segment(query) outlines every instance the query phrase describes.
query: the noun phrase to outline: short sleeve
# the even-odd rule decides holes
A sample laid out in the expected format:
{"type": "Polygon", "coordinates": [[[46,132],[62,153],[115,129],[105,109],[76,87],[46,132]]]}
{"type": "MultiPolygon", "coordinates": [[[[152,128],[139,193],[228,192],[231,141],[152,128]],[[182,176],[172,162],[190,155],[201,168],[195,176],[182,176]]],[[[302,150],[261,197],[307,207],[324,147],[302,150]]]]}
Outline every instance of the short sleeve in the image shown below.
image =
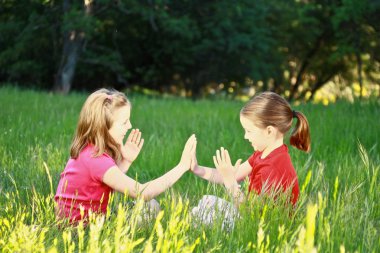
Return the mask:
{"type": "Polygon", "coordinates": [[[114,160],[109,156],[105,154],[102,155],[98,157],[94,157],[90,156],[85,158],[85,165],[88,169],[92,179],[96,181],[101,182],[103,181],[103,177],[106,171],[112,167],[116,166],[116,164],[114,160]]]}
{"type": "Polygon", "coordinates": [[[248,159],[248,161],[252,168],[254,167],[256,156],[257,158],[257,152],[253,153],[248,159]]]}

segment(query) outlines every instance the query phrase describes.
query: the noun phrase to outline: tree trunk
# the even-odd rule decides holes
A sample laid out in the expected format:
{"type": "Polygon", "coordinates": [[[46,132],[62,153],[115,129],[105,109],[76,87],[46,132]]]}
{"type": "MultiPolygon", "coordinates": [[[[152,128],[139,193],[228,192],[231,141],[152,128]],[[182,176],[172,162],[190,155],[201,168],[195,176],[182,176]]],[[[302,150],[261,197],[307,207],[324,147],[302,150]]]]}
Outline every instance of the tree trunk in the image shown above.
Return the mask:
{"type": "Polygon", "coordinates": [[[357,60],[357,64],[358,78],[360,89],[360,100],[362,99],[363,93],[363,89],[362,72],[362,60],[359,52],[357,52],[355,53],[357,60]]]}
{"type": "Polygon", "coordinates": [[[317,39],[313,47],[306,55],[304,60],[301,65],[300,69],[297,75],[295,84],[292,86],[288,100],[291,101],[294,99],[297,92],[298,88],[302,82],[302,77],[304,74],[306,70],[309,65],[312,58],[317,53],[320,48],[322,40],[324,37],[324,33],[322,33],[317,39]]]}
{"type": "MultiPolygon", "coordinates": [[[[70,91],[75,73],[77,62],[85,40],[85,36],[84,32],[73,30],[64,32],[63,39],[63,50],[59,67],[55,79],[54,91],[61,93],[66,94],[70,91]]],[[[90,15],[92,11],[92,0],[84,0],[85,15],[90,15]]],[[[63,0],[63,10],[65,14],[70,10],[71,4],[71,0],[63,0]]]]}
{"type": "MultiPolygon", "coordinates": [[[[311,95],[308,100],[309,101],[311,101],[313,98],[316,92],[317,91],[325,85],[323,84],[326,84],[330,79],[334,77],[335,74],[330,74],[330,75],[323,79],[322,79],[314,84],[313,88],[310,90],[311,94],[311,95]]],[[[306,92],[304,92],[303,95],[304,97],[306,94],[306,92]]]]}
{"type": "Polygon", "coordinates": [[[199,70],[195,75],[191,83],[189,88],[190,88],[192,95],[191,95],[193,100],[194,100],[200,97],[201,93],[201,88],[205,81],[205,77],[206,73],[202,70],[199,70]]]}

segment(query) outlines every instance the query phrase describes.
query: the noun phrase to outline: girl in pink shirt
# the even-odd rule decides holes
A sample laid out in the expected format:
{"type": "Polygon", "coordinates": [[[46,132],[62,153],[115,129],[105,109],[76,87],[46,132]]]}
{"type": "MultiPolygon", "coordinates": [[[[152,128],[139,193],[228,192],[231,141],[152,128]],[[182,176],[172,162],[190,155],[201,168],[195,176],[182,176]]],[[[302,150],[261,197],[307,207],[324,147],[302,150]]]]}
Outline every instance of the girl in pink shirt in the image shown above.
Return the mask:
{"type": "MultiPolygon", "coordinates": [[[[140,152],[144,142],[138,129],[133,129],[124,143],[124,138],[128,130],[132,128],[130,120],[131,104],[123,93],[114,90],[100,89],[89,96],[83,106],[79,117],[79,121],[70,151],[70,158],[64,170],[61,174],[55,197],[57,205],[57,217],[62,218],[68,218],[72,224],[82,220],[86,220],[90,210],[95,213],[106,213],[110,193],[116,191],[127,194],[133,198],[140,196],[145,200],[151,200],[174,184],[193,164],[192,157],[195,157],[196,139],[194,135],[189,138],[185,145],[180,161],[176,167],[157,179],[141,184],[125,174],[140,152]]],[[[151,202],[156,204],[156,209],[160,206],[156,202],[151,202]]]]}

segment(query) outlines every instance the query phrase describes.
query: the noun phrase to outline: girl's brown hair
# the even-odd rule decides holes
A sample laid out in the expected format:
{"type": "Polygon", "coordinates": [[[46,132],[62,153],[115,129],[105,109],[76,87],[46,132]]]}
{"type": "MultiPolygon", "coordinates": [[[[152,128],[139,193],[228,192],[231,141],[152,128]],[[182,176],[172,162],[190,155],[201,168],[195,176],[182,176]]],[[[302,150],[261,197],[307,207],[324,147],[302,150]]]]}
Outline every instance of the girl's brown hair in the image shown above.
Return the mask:
{"type": "Polygon", "coordinates": [[[110,155],[116,162],[120,161],[122,157],[119,145],[112,137],[109,133],[109,130],[113,123],[113,117],[112,115],[116,109],[125,106],[130,105],[130,103],[124,94],[115,90],[105,89],[103,88],[92,93],[85,102],[80,113],[79,120],[70,151],[71,158],[77,159],[80,152],[89,144],[94,145],[95,149],[94,157],[96,157],[106,153],[110,155]]]}
{"type": "Polygon", "coordinates": [[[303,151],[309,152],[311,148],[311,143],[309,125],[305,115],[298,111],[293,111],[287,101],[276,93],[270,92],[265,92],[253,97],[241,110],[241,115],[252,121],[258,128],[265,128],[269,126],[275,126],[281,133],[285,134],[292,127],[293,118],[297,118],[298,120],[295,127],[291,133],[290,142],[291,145],[303,151]]]}

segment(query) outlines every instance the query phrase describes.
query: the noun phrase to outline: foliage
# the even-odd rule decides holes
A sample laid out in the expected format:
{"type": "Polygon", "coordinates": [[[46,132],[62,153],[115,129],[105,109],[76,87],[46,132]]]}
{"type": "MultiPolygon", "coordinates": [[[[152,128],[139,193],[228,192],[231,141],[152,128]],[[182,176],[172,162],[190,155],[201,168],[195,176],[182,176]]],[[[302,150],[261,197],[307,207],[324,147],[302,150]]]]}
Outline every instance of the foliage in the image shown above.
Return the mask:
{"type": "Polygon", "coordinates": [[[345,84],[358,80],[362,89],[363,80],[379,85],[379,15],[380,5],[378,1],[362,0],[264,1],[241,0],[237,1],[173,1],[169,0],[119,1],[102,0],[88,1],[92,7],[86,11],[83,1],[62,0],[58,1],[16,1],[2,0],[0,14],[0,82],[15,82],[25,86],[34,86],[52,90],[56,79],[67,66],[62,66],[71,50],[75,50],[75,63],[70,63],[75,71],[72,88],[82,90],[105,86],[123,88],[135,85],[151,89],[176,93],[180,90],[186,90],[191,95],[198,96],[209,87],[235,82],[239,87],[254,87],[265,90],[270,89],[286,95],[290,99],[311,99],[317,90],[335,77],[345,84]],[[74,32],[81,35],[81,43],[74,47],[70,46],[66,36],[71,36],[74,32]]]}

